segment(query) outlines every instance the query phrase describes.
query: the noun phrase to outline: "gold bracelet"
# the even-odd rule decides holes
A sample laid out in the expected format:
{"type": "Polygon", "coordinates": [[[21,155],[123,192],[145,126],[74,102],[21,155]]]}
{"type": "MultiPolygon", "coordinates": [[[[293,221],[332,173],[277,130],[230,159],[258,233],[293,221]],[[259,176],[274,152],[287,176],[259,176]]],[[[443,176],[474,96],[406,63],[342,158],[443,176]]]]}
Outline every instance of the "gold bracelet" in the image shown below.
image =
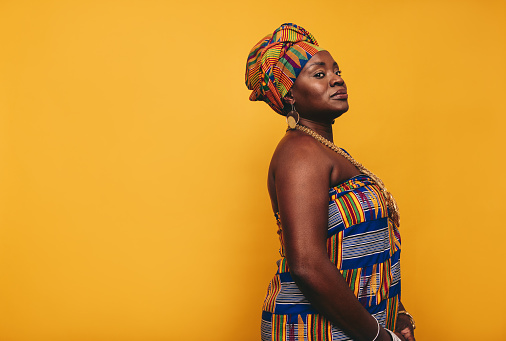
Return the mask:
{"type": "Polygon", "coordinates": [[[413,331],[416,327],[415,322],[413,317],[406,311],[405,310],[402,310],[398,311],[398,314],[403,314],[408,316],[410,320],[411,325],[412,323],[413,331]]]}

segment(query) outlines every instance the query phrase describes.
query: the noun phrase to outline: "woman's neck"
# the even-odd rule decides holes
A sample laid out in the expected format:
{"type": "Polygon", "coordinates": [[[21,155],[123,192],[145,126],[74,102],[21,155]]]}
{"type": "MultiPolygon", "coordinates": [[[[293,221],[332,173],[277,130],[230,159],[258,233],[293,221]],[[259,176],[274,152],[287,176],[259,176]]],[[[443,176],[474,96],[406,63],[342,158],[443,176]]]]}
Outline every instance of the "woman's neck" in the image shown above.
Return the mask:
{"type": "Polygon", "coordinates": [[[333,142],[333,135],[332,124],[312,121],[301,117],[299,121],[299,124],[303,125],[311,129],[325,138],[330,141],[333,142]]]}

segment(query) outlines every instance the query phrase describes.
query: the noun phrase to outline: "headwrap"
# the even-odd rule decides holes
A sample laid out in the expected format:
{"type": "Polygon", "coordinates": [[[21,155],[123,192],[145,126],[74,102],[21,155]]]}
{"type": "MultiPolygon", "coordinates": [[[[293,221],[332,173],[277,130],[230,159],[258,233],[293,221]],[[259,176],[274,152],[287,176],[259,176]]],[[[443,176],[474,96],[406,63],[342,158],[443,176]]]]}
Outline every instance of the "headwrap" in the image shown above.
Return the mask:
{"type": "Polygon", "coordinates": [[[245,79],[246,85],[252,92],[249,98],[252,101],[264,101],[274,110],[278,113],[284,115],[282,110],[284,106],[282,99],[288,92],[292,86],[300,72],[313,55],[322,50],[313,35],[301,27],[291,23],[285,23],[278,28],[271,34],[267,35],[254,46],[248,55],[245,79]]]}

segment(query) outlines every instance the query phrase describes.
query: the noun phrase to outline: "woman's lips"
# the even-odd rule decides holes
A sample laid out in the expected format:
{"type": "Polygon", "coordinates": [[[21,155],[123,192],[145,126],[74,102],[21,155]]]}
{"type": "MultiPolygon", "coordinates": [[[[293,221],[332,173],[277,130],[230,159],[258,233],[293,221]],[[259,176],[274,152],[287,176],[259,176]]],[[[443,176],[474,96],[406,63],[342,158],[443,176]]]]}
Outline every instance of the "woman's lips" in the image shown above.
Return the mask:
{"type": "Polygon", "coordinates": [[[337,92],[332,95],[331,96],[332,99],[340,99],[338,100],[346,99],[348,98],[348,94],[345,92],[343,93],[337,92]]]}

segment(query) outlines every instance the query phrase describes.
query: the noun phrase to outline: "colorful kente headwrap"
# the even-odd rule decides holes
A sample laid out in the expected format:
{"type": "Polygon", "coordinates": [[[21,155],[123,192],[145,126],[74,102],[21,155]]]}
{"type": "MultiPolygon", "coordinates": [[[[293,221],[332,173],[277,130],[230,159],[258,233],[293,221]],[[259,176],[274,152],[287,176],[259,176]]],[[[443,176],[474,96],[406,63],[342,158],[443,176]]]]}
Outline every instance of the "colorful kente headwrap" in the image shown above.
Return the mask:
{"type": "Polygon", "coordinates": [[[257,43],[249,53],[246,68],[246,85],[252,92],[249,98],[252,101],[264,101],[274,110],[278,113],[284,115],[282,98],[287,94],[300,72],[313,55],[322,50],[313,35],[301,27],[291,23],[285,23],[257,43]]]}

